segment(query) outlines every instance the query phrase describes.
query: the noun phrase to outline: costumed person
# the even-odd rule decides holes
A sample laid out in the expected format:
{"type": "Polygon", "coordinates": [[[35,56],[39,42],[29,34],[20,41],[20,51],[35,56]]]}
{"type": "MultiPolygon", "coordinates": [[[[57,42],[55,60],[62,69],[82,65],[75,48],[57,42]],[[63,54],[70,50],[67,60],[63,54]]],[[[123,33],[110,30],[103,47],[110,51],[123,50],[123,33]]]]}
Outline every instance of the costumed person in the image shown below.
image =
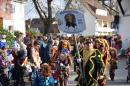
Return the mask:
{"type": "Polygon", "coordinates": [[[127,49],[126,48],[125,54],[128,58],[126,62],[127,65],[125,69],[128,70],[130,62],[130,43],[127,49]]]}
{"type": "Polygon", "coordinates": [[[39,79],[38,82],[36,82],[37,81],[37,77],[35,76],[32,77],[33,80],[32,80],[32,85],[35,86],[39,85],[39,86],[54,86],[55,83],[55,81],[52,75],[52,72],[51,72],[50,66],[47,63],[42,64],[42,66],[41,66],[41,73],[40,76],[38,76],[38,78],[39,79]],[[37,84],[38,83],[38,84],[37,84]]]}
{"type": "Polygon", "coordinates": [[[127,56],[130,51],[130,43],[129,45],[125,52],[125,56],[126,54],[127,56]]]}
{"type": "MultiPolygon", "coordinates": [[[[102,55],[101,55],[99,50],[95,49],[93,49],[93,43],[92,39],[88,38],[90,39],[86,39],[84,48],[83,53],[81,56],[82,56],[82,60],[81,58],[77,59],[77,63],[80,63],[82,67],[83,76],[81,75],[79,75],[81,76],[77,78],[78,80],[78,82],[76,86],[97,86],[98,84],[98,78],[100,75],[100,78],[103,78],[103,74],[104,70],[103,72],[104,64],[102,60],[102,56],[101,58],[102,55]]],[[[81,72],[79,73],[81,74],[81,72]]]]}
{"type": "Polygon", "coordinates": [[[121,60],[122,56],[122,42],[120,34],[119,36],[118,34],[117,39],[116,46],[118,59],[119,57],[121,60]]]}
{"type": "Polygon", "coordinates": [[[56,56],[58,48],[59,42],[58,40],[55,40],[55,42],[51,50],[52,54],[52,58],[51,56],[50,61],[49,65],[50,65],[52,70],[55,70],[55,68],[56,56]]]}
{"type": "Polygon", "coordinates": [[[109,71],[110,77],[113,82],[115,74],[115,69],[118,69],[117,64],[117,52],[115,48],[111,48],[110,51],[111,58],[109,62],[110,66],[109,71]]]}
{"type": "Polygon", "coordinates": [[[60,54],[62,52],[69,53],[69,49],[68,42],[67,40],[61,40],[59,44],[58,51],[60,54]]]}
{"type": "MultiPolygon", "coordinates": [[[[102,42],[101,46],[101,50],[100,51],[102,55],[102,58],[104,63],[105,69],[104,67],[104,72],[105,78],[108,78],[109,79],[109,77],[107,77],[106,72],[107,70],[108,62],[110,59],[109,49],[109,45],[107,41],[107,40],[102,38],[101,40],[100,38],[101,44],[102,42]]],[[[106,80],[106,79],[104,79],[104,81],[99,85],[103,85],[101,84],[107,81],[106,80]]],[[[100,78],[99,81],[100,83],[100,78]]],[[[106,84],[107,83],[105,83],[105,84],[106,84]]]]}
{"type": "Polygon", "coordinates": [[[67,86],[68,84],[68,80],[69,74],[70,66],[72,63],[71,59],[69,55],[67,53],[63,52],[64,53],[60,53],[58,63],[58,68],[60,68],[56,71],[59,71],[59,81],[61,85],[62,86],[67,86]]]}

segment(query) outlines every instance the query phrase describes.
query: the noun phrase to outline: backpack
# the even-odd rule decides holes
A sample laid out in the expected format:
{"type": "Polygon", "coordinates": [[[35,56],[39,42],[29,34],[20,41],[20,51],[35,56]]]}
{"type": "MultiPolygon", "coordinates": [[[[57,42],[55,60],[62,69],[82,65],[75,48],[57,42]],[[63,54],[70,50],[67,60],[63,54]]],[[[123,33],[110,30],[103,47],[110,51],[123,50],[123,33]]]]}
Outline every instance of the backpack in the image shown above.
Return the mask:
{"type": "Polygon", "coordinates": [[[31,59],[31,51],[32,45],[28,45],[27,48],[27,55],[28,59],[31,59]]]}

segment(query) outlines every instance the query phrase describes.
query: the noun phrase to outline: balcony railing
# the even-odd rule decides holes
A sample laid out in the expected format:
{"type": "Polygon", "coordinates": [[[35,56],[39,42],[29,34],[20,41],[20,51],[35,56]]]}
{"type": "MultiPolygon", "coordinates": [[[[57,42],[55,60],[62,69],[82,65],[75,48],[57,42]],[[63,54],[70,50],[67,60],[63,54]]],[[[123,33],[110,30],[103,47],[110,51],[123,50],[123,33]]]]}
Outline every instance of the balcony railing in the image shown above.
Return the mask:
{"type": "Polygon", "coordinates": [[[24,3],[28,1],[29,0],[11,0],[11,1],[19,3],[24,3]]]}

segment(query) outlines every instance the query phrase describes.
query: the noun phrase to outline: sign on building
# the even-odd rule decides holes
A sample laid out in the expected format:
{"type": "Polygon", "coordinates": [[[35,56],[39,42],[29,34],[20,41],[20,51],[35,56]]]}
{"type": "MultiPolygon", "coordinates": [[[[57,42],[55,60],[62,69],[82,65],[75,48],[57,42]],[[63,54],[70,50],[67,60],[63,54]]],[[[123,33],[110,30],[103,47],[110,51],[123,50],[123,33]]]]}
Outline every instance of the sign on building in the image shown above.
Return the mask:
{"type": "Polygon", "coordinates": [[[117,28],[117,24],[113,22],[111,22],[111,27],[112,29],[116,29],[117,28]]]}
{"type": "Polygon", "coordinates": [[[0,26],[3,26],[3,18],[0,17],[0,26]]]}
{"type": "Polygon", "coordinates": [[[56,18],[58,25],[58,29],[63,32],[65,33],[72,34],[77,34],[83,32],[86,28],[85,19],[84,18],[84,14],[81,12],[77,10],[65,10],[63,11],[62,11],[56,14],[56,18]]]}

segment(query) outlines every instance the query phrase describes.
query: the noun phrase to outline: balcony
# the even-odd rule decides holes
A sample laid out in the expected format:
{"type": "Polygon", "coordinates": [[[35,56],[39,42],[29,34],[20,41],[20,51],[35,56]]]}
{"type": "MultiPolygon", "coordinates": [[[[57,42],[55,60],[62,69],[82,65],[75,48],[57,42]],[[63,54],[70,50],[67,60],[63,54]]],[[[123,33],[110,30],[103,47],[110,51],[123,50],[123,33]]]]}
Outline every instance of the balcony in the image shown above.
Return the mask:
{"type": "Polygon", "coordinates": [[[11,0],[12,2],[21,3],[25,3],[29,0],[11,0]]]}

